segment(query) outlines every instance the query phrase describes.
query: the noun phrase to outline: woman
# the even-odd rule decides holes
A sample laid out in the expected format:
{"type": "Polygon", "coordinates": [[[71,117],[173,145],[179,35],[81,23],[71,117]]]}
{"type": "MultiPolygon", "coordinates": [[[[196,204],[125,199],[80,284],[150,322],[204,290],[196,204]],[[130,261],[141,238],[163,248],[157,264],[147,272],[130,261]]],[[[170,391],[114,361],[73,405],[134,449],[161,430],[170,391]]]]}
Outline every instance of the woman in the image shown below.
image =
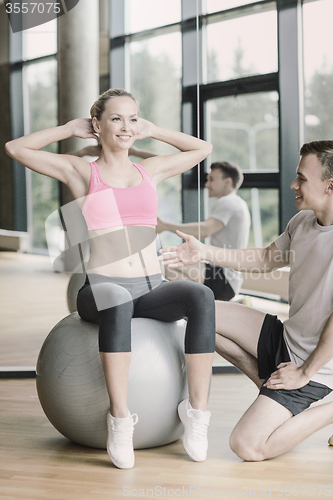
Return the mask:
{"type": "Polygon", "coordinates": [[[79,292],[77,303],[79,315],[85,320],[99,323],[99,346],[110,402],[110,411],[107,416],[108,432],[107,450],[112,462],[119,468],[134,467],[133,432],[137,417],[129,413],[127,406],[128,375],[131,356],[131,317],[143,317],[166,321],[188,318],[185,339],[185,353],[190,398],[180,403],[178,411],[185,428],[184,448],[194,461],[205,460],[207,453],[207,431],[210,414],[206,409],[214,348],[215,330],[214,296],[206,286],[188,282],[166,282],[162,280],[155,242],[155,227],[157,223],[157,202],[156,185],[166,178],[180,174],[196,165],[210,154],[212,147],[206,142],[182,133],[161,128],[140,118],[137,102],[131,94],[121,89],[109,89],[91,107],[91,119],[75,119],[64,125],[34,133],[14,140],[6,144],[6,150],[9,155],[32,170],[54,178],[66,184],[81,207],[87,223],[91,249],[85,285],[79,292]],[[98,138],[102,147],[100,158],[90,164],[80,157],[55,154],[40,150],[50,144],[73,136],[84,138],[98,138]],[[150,137],[172,145],[181,152],[162,157],[158,156],[141,161],[141,165],[130,163],[128,153],[135,140],[150,137]]]}

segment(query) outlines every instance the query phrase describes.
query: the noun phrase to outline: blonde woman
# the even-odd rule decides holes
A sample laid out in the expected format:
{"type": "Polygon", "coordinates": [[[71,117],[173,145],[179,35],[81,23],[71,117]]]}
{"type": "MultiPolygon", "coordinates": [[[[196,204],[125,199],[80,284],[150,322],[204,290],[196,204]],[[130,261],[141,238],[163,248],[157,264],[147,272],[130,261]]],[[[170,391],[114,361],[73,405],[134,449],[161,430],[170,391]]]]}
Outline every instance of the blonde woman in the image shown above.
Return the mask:
{"type": "Polygon", "coordinates": [[[79,314],[84,320],[99,323],[99,346],[110,402],[110,411],[107,416],[108,432],[107,450],[112,461],[119,468],[134,467],[133,434],[137,416],[129,413],[127,402],[128,375],[131,357],[131,318],[136,317],[152,318],[163,321],[173,321],[186,317],[185,354],[190,398],[180,403],[178,411],[185,430],[183,442],[186,452],[195,461],[205,460],[207,453],[207,431],[210,415],[207,409],[208,394],[215,340],[215,313],[213,292],[203,285],[187,282],[167,282],[162,279],[155,241],[157,218],[157,201],[156,185],[168,177],[181,174],[199,163],[211,153],[212,148],[209,143],[182,133],[162,128],[140,118],[137,101],[131,94],[121,89],[109,89],[91,107],[91,119],[75,119],[61,126],[40,131],[14,140],[6,144],[7,153],[22,164],[39,173],[56,179],[67,185],[80,206],[87,223],[91,252],[87,268],[86,282],[78,294],[77,305],[79,314]],[[49,144],[75,136],[83,138],[98,138],[102,147],[100,157],[90,164],[82,158],[71,155],[55,154],[40,150],[49,144]],[[150,137],[174,146],[180,151],[166,156],[148,157],[139,164],[133,164],[127,156],[135,140],[150,137]]]}

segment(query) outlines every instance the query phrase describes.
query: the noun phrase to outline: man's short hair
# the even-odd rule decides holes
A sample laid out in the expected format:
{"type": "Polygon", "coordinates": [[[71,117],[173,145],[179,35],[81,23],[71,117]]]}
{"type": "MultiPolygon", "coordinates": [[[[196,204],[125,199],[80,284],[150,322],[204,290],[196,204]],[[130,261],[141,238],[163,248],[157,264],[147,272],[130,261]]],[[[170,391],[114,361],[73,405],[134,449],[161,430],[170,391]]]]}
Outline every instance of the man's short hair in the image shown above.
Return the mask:
{"type": "Polygon", "coordinates": [[[322,140],[320,141],[313,141],[305,144],[301,147],[300,151],[300,155],[304,157],[305,156],[312,154],[316,155],[323,168],[322,177],[323,182],[328,179],[333,178],[333,140],[322,140]]]}
{"type": "Polygon", "coordinates": [[[239,189],[243,181],[244,177],[241,169],[236,163],[227,161],[220,162],[215,162],[211,164],[211,170],[220,170],[224,178],[230,177],[232,180],[232,184],[234,189],[239,189]]]}

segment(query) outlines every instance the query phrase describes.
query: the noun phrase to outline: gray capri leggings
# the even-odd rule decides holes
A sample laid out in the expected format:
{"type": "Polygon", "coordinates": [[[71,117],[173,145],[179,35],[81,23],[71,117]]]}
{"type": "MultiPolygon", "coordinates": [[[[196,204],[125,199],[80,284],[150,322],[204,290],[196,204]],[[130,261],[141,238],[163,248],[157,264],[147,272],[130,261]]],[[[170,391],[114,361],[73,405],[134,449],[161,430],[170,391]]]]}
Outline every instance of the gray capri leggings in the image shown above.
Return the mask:
{"type": "Polygon", "coordinates": [[[185,337],[185,353],[191,354],[202,353],[213,353],[215,348],[215,305],[213,292],[209,288],[197,283],[183,281],[163,282],[160,274],[148,277],[130,278],[116,278],[95,274],[89,274],[83,287],[79,290],[77,300],[77,309],[80,316],[83,320],[99,324],[99,351],[104,352],[131,352],[131,319],[137,317],[154,319],[167,322],[175,321],[187,317],[187,322],[185,337]]]}

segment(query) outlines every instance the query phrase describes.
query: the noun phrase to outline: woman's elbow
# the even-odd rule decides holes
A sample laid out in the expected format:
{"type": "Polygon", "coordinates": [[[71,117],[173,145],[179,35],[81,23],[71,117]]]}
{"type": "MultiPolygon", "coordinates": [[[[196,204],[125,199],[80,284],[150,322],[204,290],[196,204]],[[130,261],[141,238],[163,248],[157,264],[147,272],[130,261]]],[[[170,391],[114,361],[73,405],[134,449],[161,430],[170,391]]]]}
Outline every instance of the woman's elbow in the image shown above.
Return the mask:
{"type": "Polygon", "coordinates": [[[5,150],[6,154],[15,160],[21,163],[24,162],[24,158],[23,154],[24,150],[16,143],[16,140],[8,141],[5,145],[5,150]]]}
{"type": "Polygon", "coordinates": [[[211,143],[207,142],[206,141],[207,149],[207,156],[209,156],[211,154],[213,149],[213,145],[211,143]]]}
{"type": "Polygon", "coordinates": [[[13,144],[13,141],[8,141],[10,142],[5,143],[5,151],[10,157],[14,157],[15,155],[15,148],[13,144]]]}
{"type": "Polygon", "coordinates": [[[204,160],[212,153],[213,147],[211,143],[204,141],[203,140],[199,150],[198,148],[198,151],[200,156],[200,160],[198,161],[202,161],[204,160]]]}

